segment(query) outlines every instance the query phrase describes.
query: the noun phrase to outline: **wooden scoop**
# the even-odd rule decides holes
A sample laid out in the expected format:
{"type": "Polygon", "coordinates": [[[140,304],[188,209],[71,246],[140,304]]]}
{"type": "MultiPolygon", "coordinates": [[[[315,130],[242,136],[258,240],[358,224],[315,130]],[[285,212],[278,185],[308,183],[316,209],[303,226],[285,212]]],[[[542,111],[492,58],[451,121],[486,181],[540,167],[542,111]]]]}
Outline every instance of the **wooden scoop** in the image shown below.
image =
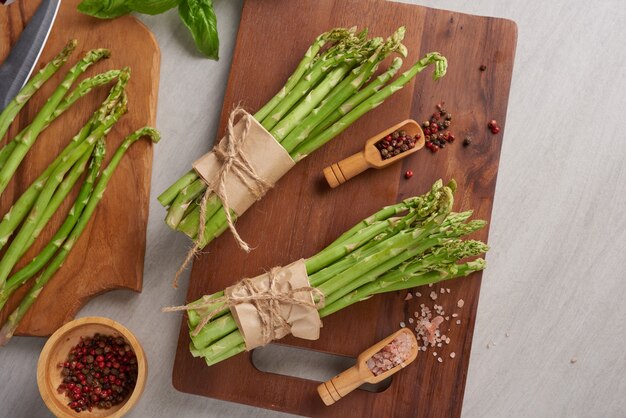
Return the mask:
{"type": "Polygon", "coordinates": [[[403,328],[379,342],[362,353],[358,356],[356,365],[318,386],[317,390],[324,403],[328,406],[333,404],[366,382],[374,384],[382,381],[414,361],[418,352],[418,347],[416,338],[412,331],[407,328],[403,328]],[[409,356],[405,361],[391,369],[379,375],[374,375],[366,363],[371,357],[396,338],[400,333],[405,333],[410,336],[412,347],[409,356]]]}
{"type": "Polygon", "coordinates": [[[334,188],[366,170],[370,168],[380,169],[388,166],[408,156],[424,147],[425,143],[424,134],[419,124],[413,120],[409,119],[397,124],[367,140],[365,145],[364,150],[328,167],[323,170],[324,175],[331,188],[334,188]],[[415,147],[390,158],[384,160],[375,145],[379,141],[397,130],[402,130],[406,131],[408,135],[415,136],[419,134],[419,138],[416,142],[415,147]]]}

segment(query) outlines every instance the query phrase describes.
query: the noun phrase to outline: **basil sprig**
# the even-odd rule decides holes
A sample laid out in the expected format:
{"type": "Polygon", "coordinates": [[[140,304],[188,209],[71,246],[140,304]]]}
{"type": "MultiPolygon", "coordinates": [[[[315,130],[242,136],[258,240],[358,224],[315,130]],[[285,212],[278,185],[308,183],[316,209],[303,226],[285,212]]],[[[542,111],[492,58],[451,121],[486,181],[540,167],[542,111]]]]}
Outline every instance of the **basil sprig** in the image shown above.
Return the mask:
{"type": "Polygon", "coordinates": [[[77,9],[84,14],[103,19],[112,19],[133,12],[152,15],[159,14],[178,6],[179,16],[190,32],[199,50],[208,57],[215,60],[219,60],[219,39],[217,29],[217,20],[213,5],[213,0],[82,0],[77,9]]]}
{"type": "Polygon", "coordinates": [[[191,33],[199,50],[211,59],[219,60],[219,40],[217,30],[217,20],[213,6],[213,0],[181,0],[178,9],[180,17],[191,33]]]}

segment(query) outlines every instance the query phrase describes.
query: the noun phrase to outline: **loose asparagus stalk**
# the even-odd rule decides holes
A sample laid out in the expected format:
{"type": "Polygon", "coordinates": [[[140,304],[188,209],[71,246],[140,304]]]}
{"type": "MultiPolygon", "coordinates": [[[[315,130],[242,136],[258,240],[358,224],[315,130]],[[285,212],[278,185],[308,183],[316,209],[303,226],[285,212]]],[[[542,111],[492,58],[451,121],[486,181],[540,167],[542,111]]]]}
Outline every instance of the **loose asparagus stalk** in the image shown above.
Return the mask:
{"type": "Polygon", "coordinates": [[[32,145],[33,145],[49,118],[53,113],[67,92],[80,75],[92,65],[100,60],[109,56],[110,52],[105,49],[92,50],[70,70],[64,79],[51,96],[30,125],[23,132],[20,142],[18,143],[0,171],[0,194],[3,192],[23,159],[32,145]]]}
{"type": "Polygon", "coordinates": [[[43,272],[36,280],[33,286],[26,295],[20,304],[10,316],[0,331],[0,346],[5,344],[13,335],[19,323],[41,292],[43,288],[59,269],[68,256],[73,247],[86,227],[103,195],[107,185],[125,153],[132,144],[142,137],[147,136],[155,143],[159,141],[160,137],[159,133],[151,128],[142,128],[127,137],[116,151],[108,165],[103,171],[78,221],[65,241],[62,247],[43,272]]]}
{"type": "MultiPolygon", "coordinates": [[[[68,94],[58,106],[54,112],[50,116],[44,125],[43,129],[45,129],[57,118],[72,106],[75,102],[89,93],[92,89],[110,82],[119,76],[121,70],[112,70],[86,79],[81,82],[78,87],[68,94]]],[[[1,169],[17,145],[21,140],[23,133],[20,133],[8,143],[0,150],[0,169],[1,169]]]]}
{"type": "Polygon", "coordinates": [[[82,186],[76,199],[65,220],[58,230],[41,252],[27,265],[14,274],[7,280],[6,285],[0,292],[0,311],[2,310],[15,290],[40,271],[59,249],[66,239],[76,224],[84,208],[88,201],[105,155],[105,144],[104,139],[100,139],[96,144],[92,159],[90,165],[88,174],[82,186]]]}
{"type": "Polygon", "coordinates": [[[13,233],[31,209],[49,176],[60,163],[65,160],[70,153],[89,136],[93,129],[104,122],[123,97],[124,89],[129,80],[130,74],[128,69],[125,69],[120,72],[117,83],[111,90],[108,97],[87,123],[75,137],[73,137],[69,144],[38,178],[29,187],[14,204],[4,217],[0,223],[0,249],[6,244],[13,233]]]}
{"type": "Polygon", "coordinates": [[[77,41],[72,39],[57,56],[27,82],[18,94],[7,106],[0,114],[0,140],[4,137],[9,127],[19,112],[32,96],[39,90],[42,85],[54,75],[67,60],[71,54],[75,49],[77,45],[77,41]]]}
{"type": "Polygon", "coordinates": [[[62,181],[58,186],[44,210],[34,229],[25,245],[20,258],[24,255],[24,254],[32,245],[41,232],[45,227],[63,202],[87,167],[88,162],[95,148],[95,143],[76,162],[65,176],[62,181]]]}
{"type": "Polygon", "coordinates": [[[103,137],[106,133],[119,119],[126,112],[127,107],[125,102],[121,102],[112,115],[106,118],[103,124],[99,126],[58,165],[48,178],[29,214],[16,236],[0,261],[0,289],[4,287],[6,279],[22,254],[28,249],[27,244],[33,241],[31,237],[34,233],[53,194],[56,189],[65,176],[65,174],[85,152],[90,152],[96,141],[103,137]]]}
{"type": "Polygon", "coordinates": [[[444,76],[447,68],[447,59],[438,53],[434,52],[428,54],[417,62],[414,66],[394,81],[386,86],[356,107],[325,131],[318,136],[305,142],[294,150],[294,160],[298,161],[304,158],[309,154],[314,151],[339,134],[364,114],[377,107],[384,102],[385,99],[401,89],[414,78],[417,74],[425,69],[429,64],[435,64],[435,70],[432,77],[436,80],[444,76]]]}

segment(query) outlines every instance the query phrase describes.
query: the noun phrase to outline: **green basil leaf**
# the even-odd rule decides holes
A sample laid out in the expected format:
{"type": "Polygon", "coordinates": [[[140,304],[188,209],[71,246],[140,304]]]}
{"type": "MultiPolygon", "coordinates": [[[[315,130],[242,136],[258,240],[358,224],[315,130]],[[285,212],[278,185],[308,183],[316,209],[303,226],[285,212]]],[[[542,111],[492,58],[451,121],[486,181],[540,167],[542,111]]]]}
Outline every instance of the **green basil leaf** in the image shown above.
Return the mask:
{"type": "Polygon", "coordinates": [[[118,17],[131,12],[131,9],[126,4],[128,0],[84,0],[78,5],[77,9],[84,14],[103,19],[109,19],[118,17]]]}
{"type": "Polygon", "coordinates": [[[160,14],[177,6],[180,0],[127,0],[126,2],[128,7],[133,11],[145,14],[154,15],[160,14]]]}
{"type": "Polygon", "coordinates": [[[215,60],[219,60],[219,41],[217,29],[217,20],[213,6],[213,0],[181,0],[178,8],[180,17],[191,33],[199,50],[208,57],[215,60]]]}

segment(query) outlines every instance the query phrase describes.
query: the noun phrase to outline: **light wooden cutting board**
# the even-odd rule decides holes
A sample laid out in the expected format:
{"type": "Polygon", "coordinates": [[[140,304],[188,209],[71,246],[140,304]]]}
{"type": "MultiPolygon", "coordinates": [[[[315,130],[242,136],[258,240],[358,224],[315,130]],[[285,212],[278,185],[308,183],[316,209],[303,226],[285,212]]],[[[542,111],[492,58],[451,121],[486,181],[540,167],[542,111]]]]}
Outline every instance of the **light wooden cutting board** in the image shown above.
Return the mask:
{"type": "MultiPolygon", "coordinates": [[[[144,261],[152,160],[152,145],[142,139],[131,147],[116,171],[95,214],[65,264],[45,288],[17,330],[18,335],[47,336],[73,317],[88,300],[101,293],[115,289],[128,289],[141,292],[144,261]]],[[[110,48],[112,57],[89,68],[86,77],[106,70],[131,66],[132,75],[127,90],[129,98],[129,110],[107,137],[107,161],[126,135],[143,126],[155,124],[160,62],[160,51],[153,36],[145,26],[133,17],[124,17],[114,20],[100,20],[85,16],[75,10],[79,0],[63,0],[59,13],[36,70],[58,53],[69,39],[78,39],[79,46],[65,66],[29,102],[7,134],[12,137],[28,124],[70,67],[87,51],[94,48],[110,48]]],[[[84,124],[106,96],[110,88],[104,87],[93,91],[57,120],[41,135],[24,160],[14,178],[0,198],[0,210],[3,215],[10,206],[66,145],[71,138],[84,124]]],[[[0,63],[4,60],[21,32],[39,4],[38,0],[19,0],[8,6],[0,8],[0,63]]],[[[79,188],[75,186],[73,193],[56,214],[18,267],[22,266],[39,252],[63,221],[79,188]]],[[[0,320],[10,313],[27,289],[19,290],[0,314],[0,320]]]]}

